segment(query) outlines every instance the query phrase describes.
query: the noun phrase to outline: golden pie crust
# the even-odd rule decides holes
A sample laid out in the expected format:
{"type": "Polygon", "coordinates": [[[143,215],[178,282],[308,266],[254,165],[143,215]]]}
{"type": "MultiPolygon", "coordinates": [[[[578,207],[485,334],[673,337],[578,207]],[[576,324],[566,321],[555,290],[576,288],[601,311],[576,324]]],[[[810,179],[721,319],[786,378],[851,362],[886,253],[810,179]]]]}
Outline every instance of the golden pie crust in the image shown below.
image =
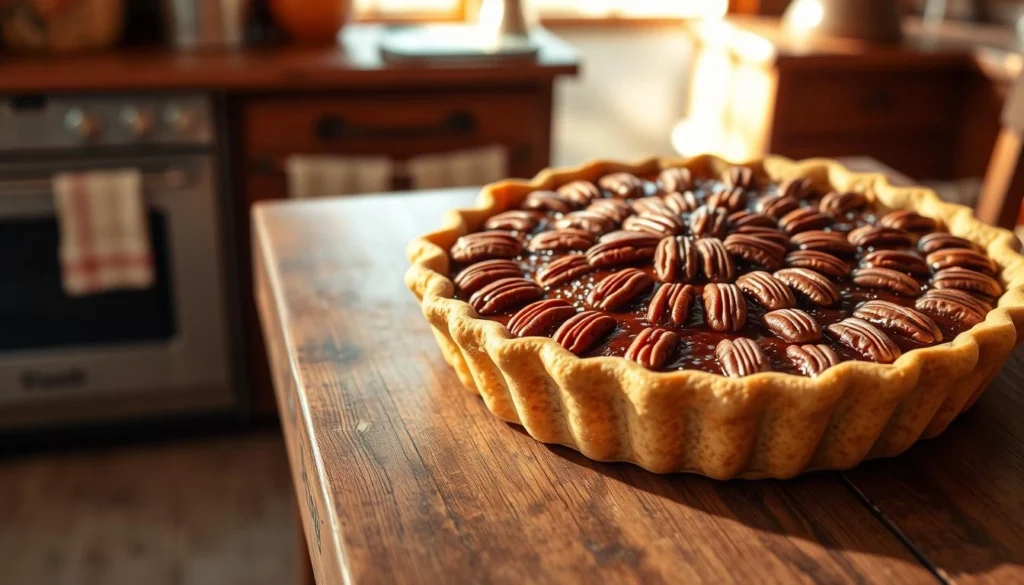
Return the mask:
{"type": "Polygon", "coordinates": [[[484,187],[474,208],[448,212],[443,229],[413,240],[406,251],[412,264],[405,281],[418,299],[446,359],[467,388],[480,394],[489,410],[502,419],[522,425],[536,440],[568,446],[597,461],[628,461],[654,472],[692,472],[716,478],[787,478],[811,469],[847,469],[867,458],[898,455],[920,438],[935,437],[976,401],[1004,363],[1017,342],[1017,328],[1024,325],[1024,257],[1017,253],[1019,242],[1010,232],[979,222],[968,207],[943,202],[929,188],[892,186],[883,174],[853,172],[831,159],[792,160],[773,156],[745,164],[777,182],[807,176],[819,187],[863,192],[879,207],[911,210],[943,221],[951,233],[980,245],[997,265],[1005,292],[985,320],[947,343],[906,352],[892,365],[847,360],[815,377],[769,372],[734,379],[700,371],[653,372],[622,357],[579,358],[547,337],[515,338],[503,324],[480,318],[468,303],[455,299],[447,251],[459,236],[476,231],[490,215],[517,208],[530,191],[553,188],[579,178],[594,181],[611,172],[626,171],[643,177],[670,167],[689,167],[696,176],[718,176],[733,163],[705,155],[687,159],[654,159],[634,164],[599,161],[575,168],[545,170],[531,181],[509,180],[484,187]]]}

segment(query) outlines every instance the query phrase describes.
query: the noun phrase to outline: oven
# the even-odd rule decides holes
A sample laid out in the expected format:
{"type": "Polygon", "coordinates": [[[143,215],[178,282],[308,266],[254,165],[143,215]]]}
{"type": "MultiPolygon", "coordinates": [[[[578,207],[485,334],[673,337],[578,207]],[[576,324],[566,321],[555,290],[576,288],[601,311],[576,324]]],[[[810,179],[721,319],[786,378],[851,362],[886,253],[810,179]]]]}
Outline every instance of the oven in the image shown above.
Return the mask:
{"type": "Polygon", "coordinates": [[[0,104],[0,143],[0,391],[0,432],[31,430],[46,427],[131,421],[156,416],[233,411],[238,401],[233,390],[222,213],[210,104],[200,95],[173,99],[149,97],[112,98],[44,97],[25,104],[12,99],[0,104]],[[144,288],[113,290],[72,297],[63,290],[59,257],[60,227],[53,196],[53,178],[57,173],[124,168],[139,170],[153,267],[152,284],[144,288]],[[144,125],[131,116],[148,116],[144,125]],[[188,125],[179,120],[188,111],[188,125]],[[92,126],[85,132],[83,118],[92,126]]]}

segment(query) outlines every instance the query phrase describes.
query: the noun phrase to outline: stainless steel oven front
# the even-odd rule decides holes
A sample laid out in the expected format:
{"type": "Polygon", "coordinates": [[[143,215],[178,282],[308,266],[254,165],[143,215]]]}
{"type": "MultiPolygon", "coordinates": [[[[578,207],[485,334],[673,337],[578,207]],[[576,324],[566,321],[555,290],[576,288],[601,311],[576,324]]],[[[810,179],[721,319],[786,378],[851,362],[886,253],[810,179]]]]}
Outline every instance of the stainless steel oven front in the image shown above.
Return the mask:
{"type": "Polygon", "coordinates": [[[232,381],[224,260],[215,161],[211,152],[195,151],[101,155],[91,149],[86,157],[55,157],[42,153],[15,161],[0,161],[0,417],[0,432],[72,423],[114,422],[147,415],[230,409],[236,401],[232,381]],[[51,185],[52,177],[59,172],[128,167],[141,170],[155,276],[153,284],[145,289],[119,290],[84,296],[68,296],[63,290],[58,258],[59,228],[51,185]]]}

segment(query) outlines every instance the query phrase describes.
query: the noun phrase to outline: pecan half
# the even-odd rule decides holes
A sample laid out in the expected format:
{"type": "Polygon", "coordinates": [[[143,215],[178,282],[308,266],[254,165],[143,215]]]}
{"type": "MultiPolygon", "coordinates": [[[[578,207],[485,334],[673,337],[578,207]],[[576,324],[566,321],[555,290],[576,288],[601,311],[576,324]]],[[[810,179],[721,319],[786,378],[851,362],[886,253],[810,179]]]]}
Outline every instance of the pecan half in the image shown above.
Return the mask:
{"type": "Polygon", "coordinates": [[[790,345],[785,353],[801,372],[809,376],[817,376],[830,367],[839,364],[842,359],[830,348],[825,344],[790,345]]]}
{"type": "Polygon", "coordinates": [[[453,260],[464,263],[474,263],[482,260],[500,258],[513,258],[519,255],[523,250],[522,241],[505,231],[486,231],[466,235],[459,238],[451,248],[450,253],[453,260]]]}
{"type": "Polygon", "coordinates": [[[475,263],[462,270],[454,279],[454,283],[463,293],[472,293],[490,283],[503,278],[521,277],[522,273],[518,265],[513,260],[495,259],[475,263]]]}
{"type": "Polygon", "coordinates": [[[569,213],[554,222],[555,229],[573,229],[586,231],[596,236],[615,229],[618,226],[616,222],[605,216],[588,209],[569,213]]]}
{"type": "Polygon", "coordinates": [[[785,266],[793,268],[803,268],[812,270],[833,279],[844,278],[849,275],[851,269],[847,263],[832,254],[814,250],[798,250],[790,253],[785,257],[785,266]]]}
{"type": "Polygon", "coordinates": [[[852,270],[852,280],[855,284],[867,288],[888,290],[900,295],[911,297],[921,296],[921,288],[916,280],[904,273],[885,268],[867,267],[852,270]]]}
{"type": "Polygon", "coordinates": [[[660,215],[669,217],[675,219],[679,219],[679,214],[670,208],[662,199],[655,197],[646,197],[638,199],[632,201],[632,208],[635,213],[642,215],[660,215]]]}
{"type": "Polygon", "coordinates": [[[864,357],[879,363],[892,363],[901,355],[901,351],[887,335],[873,325],[854,316],[828,326],[827,330],[834,336],[839,343],[853,350],[864,357]]]}
{"type": "Polygon", "coordinates": [[[740,228],[745,226],[770,228],[774,229],[776,225],[775,221],[771,218],[761,213],[754,212],[747,210],[740,210],[728,216],[728,223],[735,228],[740,228]]]}
{"type": "Polygon", "coordinates": [[[647,319],[652,325],[662,323],[664,319],[676,326],[684,326],[688,321],[691,308],[696,296],[696,289],[690,284],[667,283],[659,287],[653,296],[648,308],[647,319]]]}
{"type": "Polygon", "coordinates": [[[747,319],[747,306],[741,290],[738,286],[731,284],[708,283],[704,288],[702,295],[703,299],[706,324],[715,331],[737,331],[743,328],[747,319]]]}
{"type": "Polygon", "coordinates": [[[585,255],[573,255],[561,256],[554,260],[538,271],[536,278],[538,284],[544,287],[554,287],[569,282],[594,271],[594,267],[590,265],[585,255]]]}
{"type": "Polygon", "coordinates": [[[701,206],[691,215],[689,222],[691,233],[698,237],[723,237],[726,233],[728,217],[728,213],[725,209],[719,208],[712,208],[705,206],[701,206]]]}
{"type": "Polygon", "coordinates": [[[520,207],[525,210],[549,211],[559,213],[567,213],[578,207],[575,202],[553,191],[542,190],[529,193],[520,207]]]}
{"type": "Polygon", "coordinates": [[[538,233],[530,240],[528,248],[533,252],[544,251],[579,251],[586,250],[596,243],[596,238],[592,233],[579,229],[560,229],[556,230],[538,233]]]}
{"type": "Polygon", "coordinates": [[[985,274],[959,267],[950,267],[936,272],[932,278],[932,287],[936,289],[954,289],[981,294],[990,297],[999,297],[1002,293],[1002,286],[993,278],[985,274]]]}
{"type": "Polygon", "coordinates": [[[618,172],[601,177],[598,182],[599,187],[607,191],[616,197],[627,199],[642,197],[644,194],[644,183],[641,179],[630,173],[626,172],[618,172]]]}
{"type": "Polygon", "coordinates": [[[624,306],[633,301],[653,287],[654,279],[648,274],[635,268],[627,268],[611,274],[596,284],[587,299],[588,303],[598,309],[605,310],[615,310],[624,306]]]}
{"type": "Polygon", "coordinates": [[[986,303],[966,292],[954,289],[931,289],[915,302],[916,309],[933,316],[948,319],[966,327],[971,327],[985,320],[990,308],[986,303]]]}
{"type": "Polygon", "coordinates": [[[654,270],[657,277],[661,282],[690,282],[696,279],[700,266],[700,261],[696,247],[685,237],[666,237],[659,242],[654,255],[654,270]]]}
{"type": "Polygon", "coordinates": [[[753,340],[746,338],[740,338],[735,340],[724,339],[718,343],[715,350],[722,372],[729,377],[741,377],[761,372],[770,371],[770,363],[763,351],[753,340]]]}
{"type": "Polygon", "coordinates": [[[909,210],[895,210],[881,217],[878,222],[881,226],[888,227],[911,232],[931,232],[936,230],[939,226],[938,222],[932,218],[926,217],[909,210]]]}
{"type": "Polygon", "coordinates": [[[617,199],[599,199],[592,202],[586,209],[591,212],[598,214],[607,218],[615,224],[620,224],[628,217],[633,214],[633,210],[629,203],[625,201],[617,199]]]}
{"type": "Polygon", "coordinates": [[[890,227],[866,225],[852,230],[847,236],[848,241],[855,246],[863,248],[892,248],[909,247],[913,242],[913,236],[905,230],[890,227]]]}
{"type": "Polygon", "coordinates": [[[840,290],[826,278],[816,272],[802,268],[785,268],[775,272],[773,276],[783,282],[797,293],[805,297],[813,303],[820,306],[831,306],[838,302],[840,297],[840,290]]]}
{"type": "Polygon", "coordinates": [[[744,208],[746,204],[746,198],[744,188],[739,186],[727,187],[709,194],[705,202],[706,206],[712,208],[723,208],[729,213],[733,213],[744,208]]]}
{"type": "Polygon", "coordinates": [[[786,234],[790,235],[813,230],[819,230],[829,226],[832,222],[830,217],[812,208],[807,207],[794,210],[784,215],[779,221],[779,225],[786,234]]]}
{"type": "Polygon", "coordinates": [[[884,330],[902,335],[920,343],[927,344],[940,342],[943,337],[938,325],[929,317],[919,311],[890,302],[881,300],[872,300],[863,304],[854,311],[853,316],[873,324],[884,330]]]}
{"type": "Polygon", "coordinates": [[[544,291],[535,283],[524,278],[516,278],[500,279],[486,285],[474,293],[469,299],[469,303],[480,315],[493,315],[538,299],[544,296],[544,291]]]}
{"type": "Polygon", "coordinates": [[[728,236],[724,241],[724,246],[729,253],[744,259],[751,263],[765,267],[770,270],[778,269],[781,265],[786,250],[784,246],[772,241],[741,233],[735,233],[728,236]]]}
{"type": "Polygon", "coordinates": [[[742,291],[751,297],[762,306],[769,310],[775,310],[793,307],[797,304],[792,292],[785,284],[768,273],[763,271],[754,271],[737,277],[736,283],[742,291]]]}
{"type": "Polygon", "coordinates": [[[701,261],[703,275],[711,282],[732,282],[735,277],[735,266],[722,241],[716,238],[700,238],[695,245],[701,261]]]}
{"type": "Polygon", "coordinates": [[[816,320],[804,311],[792,308],[783,308],[766,313],[762,318],[763,325],[777,337],[789,343],[805,343],[820,340],[822,333],[820,326],[816,320]]]}
{"type": "Polygon", "coordinates": [[[681,192],[670,192],[664,195],[663,200],[668,207],[678,214],[687,213],[691,212],[697,209],[699,205],[695,196],[691,191],[685,191],[681,192]]]}
{"type": "Polygon", "coordinates": [[[822,212],[835,217],[840,217],[852,211],[860,210],[866,206],[868,202],[867,198],[864,194],[856,192],[840,192],[832,191],[824,196],[819,204],[819,208],[822,212]]]}
{"type": "Polygon", "coordinates": [[[484,228],[488,230],[506,230],[524,232],[530,232],[538,225],[542,216],[535,212],[519,210],[510,210],[494,215],[485,222],[484,228]]]}
{"type": "Polygon", "coordinates": [[[686,168],[668,168],[661,171],[657,180],[658,184],[663,191],[667,193],[680,192],[690,189],[692,185],[692,174],[690,170],[686,168]]]}
{"type": "Polygon", "coordinates": [[[793,235],[790,241],[792,245],[801,250],[810,250],[824,252],[835,255],[853,255],[856,251],[856,247],[848,241],[846,237],[840,232],[816,230],[812,230],[793,235]]]}
{"type": "Polygon", "coordinates": [[[641,232],[617,231],[602,236],[598,244],[594,245],[586,252],[586,256],[591,265],[597,268],[603,268],[645,262],[653,258],[655,250],[660,238],[652,234],[641,232]]]}
{"type": "Polygon", "coordinates": [[[794,198],[800,200],[808,198],[814,195],[814,188],[813,183],[809,178],[803,177],[796,177],[783,182],[778,189],[778,194],[794,198]]]}
{"type": "Polygon", "coordinates": [[[987,256],[977,251],[960,248],[947,248],[935,251],[927,255],[926,261],[929,266],[936,271],[955,266],[994,275],[997,265],[987,256]]]}
{"type": "Polygon", "coordinates": [[[648,369],[656,369],[662,366],[675,352],[679,343],[679,336],[674,332],[654,327],[648,327],[641,331],[630,345],[625,354],[624,358],[634,361],[648,369]]]}
{"type": "Polygon", "coordinates": [[[547,335],[567,320],[576,314],[576,309],[568,302],[562,299],[544,299],[525,306],[512,316],[508,323],[508,327],[511,333],[517,337],[538,336],[547,335]]]}
{"type": "Polygon", "coordinates": [[[740,166],[736,165],[726,169],[722,176],[722,181],[729,186],[737,186],[745,188],[750,188],[754,186],[754,177],[753,170],[747,167],[740,166]]]}
{"type": "Polygon", "coordinates": [[[557,193],[563,197],[573,202],[578,206],[585,206],[594,200],[600,198],[601,194],[597,186],[590,181],[580,180],[576,180],[563,185],[557,189],[557,193]]]}
{"type": "Polygon", "coordinates": [[[748,226],[736,227],[733,232],[752,236],[761,239],[767,240],[783,246],[788,246],[790,241],[789,237],[776,228],[772,227],[748,226]]]}
{"type": "Polygon", "coordinates": [[[928,267],[924,260],[912,252],[892,250],[877,250],[864,255],[861,260],[861,266],[872,267],[885,268],[911,274],[927,274],[929,271],[928,267]]]}
{"type": "Polygon", "coordinates": [[[623,222],[622,227],[624,230],[650,233],[662,237],[680,234],[686,230],[681,219],[673,215],[644,214],[642,215],[635,215],[628,218],[623,222]]]}
{"type": "Polygon", "coordinates": [[[778,195],[769,195],[760,198],[755,206],[755,210],[776,220],[791,212],[799,207],[799,202],[796,198],[778,195]]]}
{"type": "Polygon", "coordinates": [[[955,248],[977,250],[978,248],[973,242],[944,232],[935,232],[921,237],[918,242],[918,248],[927,255],[940,249],[955,248]]]}
{"type": "Polygon", "coordinates": [[[553,335],[552,339],[571,352],[580,355],[592,348],[605,339],[616,328],[616,320],[603,312],[587,310],[576,314],[561,325],[553,335]]]}

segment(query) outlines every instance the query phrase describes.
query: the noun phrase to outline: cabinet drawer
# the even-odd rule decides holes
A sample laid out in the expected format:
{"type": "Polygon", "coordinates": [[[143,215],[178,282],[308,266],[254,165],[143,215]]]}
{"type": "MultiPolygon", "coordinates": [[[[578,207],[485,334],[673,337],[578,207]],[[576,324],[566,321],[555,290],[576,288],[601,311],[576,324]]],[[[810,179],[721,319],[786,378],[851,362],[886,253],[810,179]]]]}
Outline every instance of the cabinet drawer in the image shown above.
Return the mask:
{"type": "Polygon", "coordinates": [[[542,92],[527,88],[501,91],[398,91],[338,96],[252,98],[246,102],[243,117],[245,150],[248,156],[281,156],[296,153],[326,153],[381,154],[400,159],[419,154],[445,151],[497,143],[507,145],[513,158],[525,158],[531,163],[546,165],[550,107],[542,92]]]}
{"type": "Polygon", "coordinates": [[[948,130],[957,126],[963,88],[961,74],[949,71],[862,71],[837,69],[826,71],[788,71],[779,77],[776,132],[795,135],[905,130],[948,130]]]}

